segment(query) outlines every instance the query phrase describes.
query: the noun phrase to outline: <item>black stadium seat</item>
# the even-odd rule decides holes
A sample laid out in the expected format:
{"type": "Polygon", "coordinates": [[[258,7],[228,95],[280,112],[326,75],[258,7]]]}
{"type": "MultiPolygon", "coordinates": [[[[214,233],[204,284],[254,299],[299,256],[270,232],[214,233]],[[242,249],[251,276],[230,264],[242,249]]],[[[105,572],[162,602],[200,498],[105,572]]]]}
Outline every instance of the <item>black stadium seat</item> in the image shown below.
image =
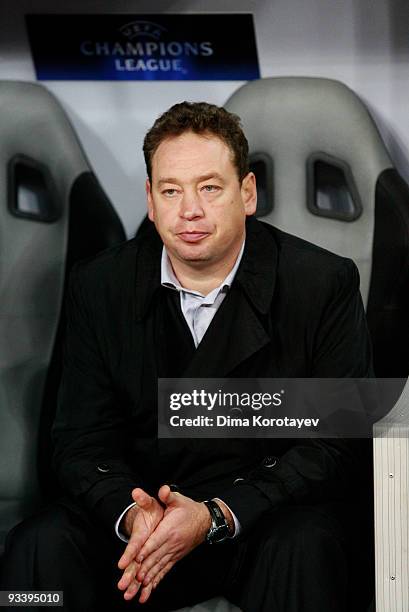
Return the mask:
{"type": "Polygon", "coordinates": [[[11,81],[0,81],[0,250],[0,444],[1,452],[0,473],[0,556],[7,530],[30,514],[55,492],[56,485],[50,473],[50,425],[54,415],[56,395],[61,369],[61,349],[62,305],[67,276],[74,261],[92,254],[125,239],[125,233],[118,217],[95,177],[71,125],[59,103],[44,87],[35,84],[11,81]]]}

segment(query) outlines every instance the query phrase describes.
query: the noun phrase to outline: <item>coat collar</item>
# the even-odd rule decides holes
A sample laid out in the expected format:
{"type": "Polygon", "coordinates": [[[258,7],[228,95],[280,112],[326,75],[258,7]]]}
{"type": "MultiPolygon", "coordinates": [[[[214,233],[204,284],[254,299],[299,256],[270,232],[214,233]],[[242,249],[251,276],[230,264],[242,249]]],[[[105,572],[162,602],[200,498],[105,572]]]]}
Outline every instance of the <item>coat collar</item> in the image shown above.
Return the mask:
{"type": "Polygon", "coordinates": [[[274,292],[278,259],[278,252],[277,245],[270,226],[258,221],[253,217],[248,217],[246,224],[246,245],[241,264],[237,273],[236,279],[247,295],[251,303],[260,313],[264,314],[268,313],[274,292]]]}
{"type": "Polygon", "coordinates": [[[136,315],[137,320],[140,321],[144,318],[148,311],[155,293],[160,289],[160,270],[161,262],[162,242],[152,222],[146,217],[142,223],[134,240],[136,241],[137,247],[135,255],[136,273],[135,293],[136,315]]]}
{"type": "MultiPolygon", "coordinates": [[[[244,253],[235,280],[244,291],[250,302],[260,313],[264,314],[268,312],[274,292],[278,254],[277,245],[273,233],[273,229],[252,217],[248,217],[246,224],[246,243],[244,253]]],[[[138,245],[136,267],[136,316],[138,320],[142,320],[148,312],[154,296],[161,286],[160,281],[160,271],[162,247],[162,242],[154,226],[149,220],[145,219],[135,239],[138,245]]]]}

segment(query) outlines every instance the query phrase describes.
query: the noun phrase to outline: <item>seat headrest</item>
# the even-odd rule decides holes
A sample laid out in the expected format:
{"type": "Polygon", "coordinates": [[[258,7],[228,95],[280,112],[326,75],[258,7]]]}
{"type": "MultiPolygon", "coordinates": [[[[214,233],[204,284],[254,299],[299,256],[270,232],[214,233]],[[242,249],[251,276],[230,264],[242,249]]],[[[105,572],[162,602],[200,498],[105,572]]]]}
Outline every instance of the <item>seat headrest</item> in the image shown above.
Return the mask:
{"type": "Polygon", "coordinates": [[[225,106],[230,111],[239,115],[249,142],[251,159],[256,163],[270,164],[265,173],[272,209],[263,219],[286,231],[302,237],[341,255],[351,257],[358,266],[361,276],[361,291],[366,304],[370,282],[376,182],[382,171],[393,166],[377,129],[364,104],[346,85],[330,79],[301,77],[278,77],[262,79],[245,84],[230,97],[225,106]],[[340,211],[332,211],[328,201],[332,193],[318,193],[320,183],[335,181],[337,190],[344,179],[344,183],[340,211]],[[343,216],[343,208],[348,211],[343,216]]]}

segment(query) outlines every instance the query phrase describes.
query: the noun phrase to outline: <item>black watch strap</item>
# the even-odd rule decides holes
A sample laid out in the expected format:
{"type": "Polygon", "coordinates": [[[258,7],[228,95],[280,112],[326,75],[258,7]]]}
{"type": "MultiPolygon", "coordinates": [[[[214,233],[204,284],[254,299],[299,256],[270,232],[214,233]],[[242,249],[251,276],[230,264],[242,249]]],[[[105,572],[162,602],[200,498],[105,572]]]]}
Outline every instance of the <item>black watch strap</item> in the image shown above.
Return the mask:
{"type": "Polygon", "coordinates": [[[221,541],[225,539],[229,536],[229,527],[226,519],[220,507],[215,500],[206,500],[204,502],[208,509],[211,516],[212,522],[211,526],[206,536],[206,541],[210,544],[221,541]]]}

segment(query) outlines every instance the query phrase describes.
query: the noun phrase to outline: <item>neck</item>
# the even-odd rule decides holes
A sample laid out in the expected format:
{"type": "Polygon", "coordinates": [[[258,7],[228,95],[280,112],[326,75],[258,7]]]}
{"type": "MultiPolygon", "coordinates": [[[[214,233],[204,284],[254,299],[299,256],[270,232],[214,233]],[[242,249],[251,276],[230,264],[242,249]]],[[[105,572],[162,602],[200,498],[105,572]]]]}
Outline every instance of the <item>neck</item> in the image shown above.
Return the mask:
{"type": "Polygon", "coordinates": [[[199,292],[206,295],[219,286],[232,270],[236,262],[242,246],[242,241],[230,256],[230,257],[212,264],[208,262],[185,262],[178,259],[168,253],[174,272],[182,287],[199,292]]]}

